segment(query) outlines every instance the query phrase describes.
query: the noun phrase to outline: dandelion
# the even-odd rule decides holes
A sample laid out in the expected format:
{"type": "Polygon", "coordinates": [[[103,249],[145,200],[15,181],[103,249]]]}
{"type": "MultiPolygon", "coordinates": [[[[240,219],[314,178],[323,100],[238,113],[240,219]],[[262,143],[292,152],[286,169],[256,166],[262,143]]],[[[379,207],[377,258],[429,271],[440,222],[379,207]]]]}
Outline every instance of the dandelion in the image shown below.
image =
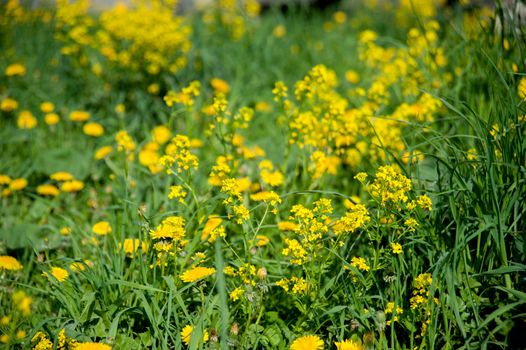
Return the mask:
{"type": "Polygon", "coordinates": [[[319,336],[315,335],[306,335],[308,336],[304,336],[300,337],[293,341],[290,347],[290,350],[321,350],[324,348],[324,344],[322,340],[319,336]]]}
{"type": "Polygon", "coordinates": [[[86,123],[83,127],[83,131],[86,135],[94,137],[98,137],[104,134],[104,129],[102,125],[98,123],[94,122],[90,122],[92,123],[86,123]]]}
{"type": "Polygon", "coordinates": [[[56,172],[50,175],[50,179],[53,180],[61,182],[74,180],[74,178],[72,174],[68,172],[56,172]]]}
{"type": "Polygon", "coordinates": [[[50,272],[45,272],[43,275],[47,277],[50,281],[52,275],[57,281],[62,282],[66,280],[69,276],[69,275],[68,271],[62,268],[58,267],[52,267],[50,272]]]}
{"type": "Polygon", "coordinates": [[[154,127],[151,132],[153,140],[157,143],[162,145],[169,141],[169,140],[171,136],[171,132],[168,127],[164,125],[159,125],[161,126],[154,127]]]}
{"type": "Polygon", "coordinates": [[[48,196],[55,196],[59,195],[60,191],[59,190],[56,186],[49,184],[45,184],[43,185],[39,185],[37,188],[37,193],[41,195],[48,196]]]}
{"type": "Polygon", "coordinates": [[[280,38],[285,36],[286,34],[286,28],[285,26],[280,24],[273,28],[272,35],[277,38],[280,38]]]}
{"type": "Polygon", "coordinates": [[[19,191],[25,188],[28,184],[27,180],[23,178],[16,178],[18,179],[13,179],[9,184],[9,189],[12,191],[19,191]]]}
{"type": "Polygon", "coordinates": [[[93,225],[92,230],[96,235],[103,236],[108,234],[112,232],[112,229],[108,221],[100,221],[93,225]]]}
{"type": "Polygon", "coordinates": [[[84,343],[77,343],[77,344],[74,349],[77,350],[110,350],[113,348],[109,345],[101,343],[90,342],[86,342],[84,343]]]}
{"type": "Polygon", "coordinates": [[[32,129],[37,126],[38,122],[37,120],[30,111],[24,110],[20,112],[18,116],[17,123],[19,129],[32,129]]]}
{"type": "Polygon", "coordinates": [[[54,113],[48,113],[44,115],[44,120],[47,125],[53,125],[57,124],[60,120],[60,116],[58,114],[54,113]]]}
{"type": "Polygon", "coordinates": [[[181,273],[180,277],[183,282],[191,283],[196,281],[207,277],[214,274],[217,270],[214,268],[200,267],[195,267],[191,269],[186,271],[182,274],[181,273]]]}
{"type": "Polygon", "coordinates": [[[18,103],[16,100],[6,97],[0,103],[0,110],[6,112],[10,112],[18,108],[18,103]]]}
{"type": "Polygon", "coordinates": [[[22,290],[20,290],[14,293],[13,292],[12,299],[13,303],[16,307],[22,314],[22,315],[27,317],[31,315],[31,309],[33,301],[33,299],[29,296],[22,290]]]}
{"type": "Polygon", "coordinates": [[[211,78],[210,84],[214,90],[214,91],[219,93],[226,94],[230,91],[230,87],[228,83],[224,80],[219,78],[213,78],[212,80],[211,78]]]}
{"type": "Polygon", "coordinates": [[[70,113],[69,118],[72,121],[79,122],[83,122],[88,120],[89,118],[90,120],[90,113],[86,111],[75,110],[70,113]]]}
{"type": "Polygon", "coordinates": [[[116,134],[115,139],[118,145],[118,150],[121,151],[132,152],[135,150],[136,146],[134,142],[130,136],[125,130],[121,130],[116,134]]]}
{"type": "Polygon", "coordinates": [[[218,235],[224,238],[225,234],[224,228],[221,230],[222,227],[220,226],[223,221],[220,217],[215,215],[211,215],[208,219],[205,225],[201,234],[201,239],[204,240],[208,238],[209,242],[214,242],[218,235]]]}
{"type": "Polygon", "coordinates": [[[128,238],[124,240],[124,241],[120,246],[124,251],[127,256],[133,257],[140,247],[143,253],[146,253],[148,249],[147,250],[148,246],[147,243],[143,241],[142,242],[138,239],[132,239],[128,238]]]}
{"type": "Polygon", "coordinates": [[[14,271],[22,269],[23,267],[16,258],[9,256],[4,255],[0,256],[0,269],[3,270],[7,270],[14,271]]]}
{"type": "Polygon", "coordinates": [[[298,224],[295,223],[290,221],[282,221],[277,224],[279,230],[282,231],[294,231],[298,229],[298,224]]]}
{"type": "Polygon", "coordinates": [[[109,146],[104,146],[98,149],[97,149],[94,155],[94,159],[96,160],[100,160],[107,157],[113,150],[113,147],[109,146]]]}
{"type": "Polygon", "coordinates": [[[62,227],[59,231],[60,234],[64,236],[67,236],[71,234],[71,228],[69,227],[62,227]]]}
{"type": "Polygon", "coordinates": [[[64,192],[77,192],[81,191],[84,187],[84,183],[82,181],[74,180],[73,181],[69,181],[63,182],[60,189],[64,192]]]}
{"type": "Polygon", "coordinates": [[[55,106],[53,103],[49,102],[42,102],[40,105],[40,110],[44,113],[50,113],[54,111],[55,106]]]}
{"type": "Polygon", "coordinates": [[[521,99],[526,100],[526,77],[522,77],[519,82],[517,90],[518,95],[521,99]]]}
{"type": "MultiPolygon", "coordinates": [[[[188,346],[190,344],[191,338],[192,332],[193,334],[194,327],[190,325],[187,325],[182,329],[181,333],[181,337],[184,344],[188,346]]],[[[209,337],[208,331],[205,330],[203,334],[203,342],[205,343],[208,341],[209,337]]]]}
{"type": "Polygon", "coordinates": [[[17,63],[13,64],[11,64],[6,67],[5,74],[7,76],[24,76],[26,73],[26,68],[23,64],[17,63]]]}
{"type": "Polygon", "coordinates": [[[335,342],[335,343],[337,350],[365,350],[365,347],[361,344],[352,340],[348,339],[347,340],[340,342],[335,342]]]}

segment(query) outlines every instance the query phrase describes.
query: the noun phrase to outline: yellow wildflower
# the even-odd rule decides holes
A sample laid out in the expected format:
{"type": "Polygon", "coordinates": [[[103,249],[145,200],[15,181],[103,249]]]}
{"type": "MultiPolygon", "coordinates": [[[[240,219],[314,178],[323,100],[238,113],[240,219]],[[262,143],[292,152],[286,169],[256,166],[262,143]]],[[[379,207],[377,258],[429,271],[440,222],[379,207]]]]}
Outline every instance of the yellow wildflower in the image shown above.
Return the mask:
{"type": "Polygon", "coordinates": [[[112,229],[108,221],[100,221],[93,225],[92,230],[94,233],[100,236],[103,236],[108,234],[112,232],[112,229]]]}
{"type": "Polygon", "coordinates": [[[217,270],[214,268],[210,268],[198,266],[186,271],[182,274],[180,276],[181,280],[184,282],[190,283],[207,277],[214,274],[217,270]]]}
{"type": "Polygon", "coordinates": [[[290,350],[321,350],[324,348],[324,344],[320,337],[316,335],[306,335],[308,336],[304,336],[300,337],[293,341],[290,347],[290,350]]]}
{"type": "Polygon", "coordinates": [[[0,270],[9,270],[14,271],[22,269],[23,267],[18,261],[16,258],[9,256],[2,255],[1,257],[0,255],[0,270]]]}

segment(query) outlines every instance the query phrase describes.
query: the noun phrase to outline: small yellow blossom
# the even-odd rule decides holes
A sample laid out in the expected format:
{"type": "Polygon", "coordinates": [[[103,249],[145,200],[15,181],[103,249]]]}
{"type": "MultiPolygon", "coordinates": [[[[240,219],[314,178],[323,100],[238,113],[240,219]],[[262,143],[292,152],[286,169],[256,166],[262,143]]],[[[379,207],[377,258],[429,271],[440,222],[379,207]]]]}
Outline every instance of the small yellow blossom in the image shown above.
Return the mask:
{"type": "Polygon", "coordinates": [[[66,280],[69,276],[69,273],[65,269],[58,267],[52,267],[50,271],[43,274],[47,277],[47,278],[51,280],[51,277],[49,276],[53,276],[57,281],[62,282],[66,280]]]}
{"type": "Polygon", "coordinates": [[[290,350],[323,350],[324,348],[324,344],[322,340],[319,336],[315,335],[306,335],[308,336],[303,336],[298,338],[293,341],[290,347],[290,350]]]}
{"type": "Polygon", "coordinates": [[[86,111],[75,110],[71,112],[69,116],[69,119],[76,122],[83,122],[88,120],[89,118],[90,120],[90,113],[86,111]]]}
{"type": "Polygon", "coordinates": [[[18,179],[13,179],[9,184],[9,189],[12,191],[18,191],[24,189],[28,184],[27,180],[23,178],[16,178],[18,179]]]}
{"type": "Polygon", "coordinates": [[[93,225],[92,230],[94,233],[100,236],[103,236],[108,234],[112,232],[112,229],[108,221],[100,221],[93,225]]]}
{"type": "Polygon", "coordinates": [[[98,137],[104,134],[104,129],[102,125],[101,124],[94,122],[90,122],[92,123],[86,123],[83,127],[83,133],[89,136],[98,137]]]}
{"type": "Polygon", "coordinates": [[[47,125],[53,125],[57,124],[60,120],[60,116],[56,113],[48,113],[44,115],[44,120],[47,125]]]}
{"type": "Polygon", "coordinates": [[[26,68],[23,64],[17,63],[13,64],[8,65],[5,71],[5,75],[8,76],[24,76],[26,73],[26,68]]]}
{"type": "Polygon", "coordinates": [[[4,255],[0,256],[0,270],[9,270],[14,271],[22,269],[23,267],[18,261],[16,258],[9,256],[4,255]]]}
{"type": "Polygon", "coordinates": [[[32,129],[37,126],[38,122],[37,120],[30,111],[24,110],[19,113],[17,121],[17,124],[20,129],[32,129]]]}
{"type": "Polygon", "coordinates": [[[199,266],[186,271],[182,274],[180,276],[181,280],[184,282],[190,283],[207,277],[214,274],[217,270],[214,268],[201,267],[199,266]]]}

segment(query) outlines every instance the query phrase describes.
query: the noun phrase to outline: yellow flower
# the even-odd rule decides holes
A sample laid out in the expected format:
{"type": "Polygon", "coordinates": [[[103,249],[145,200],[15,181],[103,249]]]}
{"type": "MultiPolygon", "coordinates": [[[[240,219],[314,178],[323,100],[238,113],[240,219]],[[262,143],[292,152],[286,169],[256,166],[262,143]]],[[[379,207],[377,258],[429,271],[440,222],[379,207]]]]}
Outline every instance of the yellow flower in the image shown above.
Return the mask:
{"type": "Polygon", "coordinates": [[[37,119],[33,116],[31,112],[26,110],[24,110],[19,113],[17,121],[18,128],[23,129],[31,129],[35,127],[38,123],[37,119]]]}
{"type": "Polygon", "coordinates": [[[164,144],[169,141],[169,140],[171,136],[171,132],[168,127],[164,125],[160,125],[152,129],[152,137],[154,141],[155,142],[159,144],[164,144]]]}
{"type": "Polygon", "coordinates": [[[304,336],[300,337],[293,341],[293,342],[290,347],[290,350],[321,350],[324,348],[324,344],[320,337],[316,335],[307,335],[309,336],[304,336]]]}
{"type": "Polygon", "coordinates": [[[147,243],[143,241],[142,243],[139,239],[130,239],[128,238],[124,240],[124,241],[120,246],[124,251],[127,256],[133,257],[140,247],[143,253],[146,253],[148,249],[147,243]]]}
{"type": "Polygon", "coordinates": [[[61,235],[66,236],[67,236],[71,234],[71,228],[67,227],[62,227],[59,232],[60,232],[61,235]]]}
{"type": "Polygon", "coordinates": [[[16,258],[9,256],[2,255],[4,256],[0,256],[0,270],[12,270],[10,271],[19,270],[23,268],[23,267],[18,261],[16,258]]]}
{"type": "Polygon", "coordinates": [[[256,235],[256,244],[258,247],[262,247],[266,245],[270,242],[270,238],[264,235],[256,235]]]}
{"type": "Polygon", "coordinates": [[[54,113],[48,113],[44,115],[44,120],[47,125],[53,125],[57,124],[60,120],[60,116],[58,114],[54,113]]]}
{"type": "MultiPolygon", "coordinates": [[[[184,327],[181,332],[181,337],[184,344],[188,346],[190,343],[191,339],[191,335],[193,331],[193,326],[189,325],[188,325],[184,327]]],[[[209,337],[208,331],[205,330],[203,336],[203,342],[207,343],[206,342],[208,341],[209,337]]]]}
{"type": "Polygon", "coordinates": [[[391,249],[392,247],[393,254],[402,254],[403,252],[402,245],[398,243],[394,242],[391,243],[391,249]]]}
{"type": "Polygon", "coordinates": [[[22,76],[26,74],[26,69],[24,65],[22,64],[17,63],[7,66],[7,67],[5,71],[5,75],[8,76],[22,76]]]}
{"type": "Polygon", "coordinates": [[[86,123],[83,127],[83,133],[89,136],[98,137],[104,134],[104,129],[102,125],[98,123],[94,122],[90,123],[86,123]]]}
{"type": "Polygon", "coordinates": [[[50,276],[52,276],[60,282],[62,282],[66,280],[69,276],[69,273],[65,269],[58,267],[52,267],[50,272],[43,273],[47,278],[51,280],[50,276]]]}
{"type": "Polygon", "coordinates": [[[285,26],[280,24],[273,28],[272,35],[275,37],[280,38],[286,35],[286,28],[285,26]]]}
{"type": "Polygon", "coordinates": [[[219,78],[212,78],[210,82],[211,85],[215,92],[226,94],[230,91],[230,87],[229,85],[226,81],[219,78]]]}
{"type": "Polygon", "coordinates": [[[104,158],[108,156],[113,150],[114,149],[110,146],[104,146],[100,148],[95,152],[94,159],[99,160],[104,158]]]}
{"type": "Polygon", "coordinates": [[[69,119],[76,122],[80,122],[87,121],[89,118],[90,120],[90,113],[86,111],[75,110],[71,112],[69,116],[69,119]]]}
{"type": "Polygon", "coordinates": [[[9,189],[13,191],[18,191],[24,189],[28,184],[27,180],[23,178],[16,178],[18,179],[13,179],[9,184],[9,189]]]}
{"type": "Polygon", "coordinates": [[[74,180],[72,181],[67,181],[62,183],[61,187],[61,191],[66,192],[76,192],[80,191],[84,188],[84,184],[82,181],[74,180]]]}
{"type": "Polygon", "coordinates": [[[58,182],[69,181],[74,180],[74,179],[73,175],[68,172],[56,172],[50,175],[50,177],[51,180],[60,181],[58,182]]]}
{"type": "Polygon", "coordinates": [[[210,215],[201,234],[201,239],[203,240],[208,238],[212,233],[215,230],[220,226],[223,220],[219,217],[215,215],[210,215]]]}
{"type": "Polygon", "coordinates": [[[18,103],[16,100],[6,97],[0,103],[0,110],[4,111],[5,112],[9,112],[14,110],[18,108],[18,103]]]}
{"type": "Polygon", "coordinates": [[[0,185],[8,185],[10,184],[12,180],[9,176],[4,174],[0,174],[0,185]]]}
{"type": "Polygon", "coordinates": [[[42,102],[40,105],[40,110],[44,113],[49,113],[53,112],[55,107],[53,103],[49,102],[42,102]]]}
{"type": "Polygon", "coordinates": [[[9,335],[5,334],[4,334],[0,336],[0,342],[6,344],[9,342],[9,335]]]}
{"type": "Polygon", "coordinates": [[[181,280],[184,282],[190,283],[207,277],[215,273],[216,269],[215,268],[199,267],[195,267],[191,269],[186,271],[182,274],[180,276],[181,280]]]}
{"type": "Polygon", "coordinates": [[[37,187],[37,193],[41,195],[48,196],[56,196],[60,193],[59,189],[55,186],[51,184],[45,184],[37,187]]]}
{"type": "Polygon", "coordinates": [[[522,77],[519,82],[517,90],[518,94],[521,99],[526,100],[526,77],[522,77]]]}
{"type": "Polygon", "coordinates": [[[100,221],[93,225],[92,230],[94,233],[100,236],[103,236],[108,234],[112,232],[112,229],[108,221],[100,221]]]}
{"type": "Polygon", "coordinates": [[[347,340],[340,342],[335,342],[335,343],[337,350],[365,350],[365,347],[361,344],[357,342],[352,341],[354,340],[347,339],[347,340]]]}
{"type": "Polygon", "coordinates": [[[27,334],[26,331],[22,330],[18,330],[15,335],[17,339],[21,339],[25,338],[27,334]]]}
{"type": "Polygon", "coordinates": [[[77,343],[77,344],[74,348],[74,350],[110,350],[113,348],[109,345],[101,343],[87,342],[85,343],[77,343]]]}
{"type": "Polygon", "coordinates": [[[278,229],[281,231],[294,231],[298,228],[298,224],[295,223],[290,221],[282,221],[278,223],[278,229]]]}
{"type": "Polygon", "coordinates": [[[20,290],[12,294],[12,299],[18,310],[20,310],[24,316],[28,316],[31,315],[31,308],[33,300],[31,297],[26,294],[23,290],[20,290]]]}
{"type": "Polygon", "coordinates": [[[370,269],[370,268],[367,264],[366,260],[364,258],[360,257],[353,257],[351,260],[351,266],[363,271],[369,271],[370,269]]]}
{"type": "Polygon", "coordinates": [[[238,287],[234,289],[229,295],[230,300],[235,301],[239,300],[240,297],[244,294],[245,290],[240,287],[238,287]]]}

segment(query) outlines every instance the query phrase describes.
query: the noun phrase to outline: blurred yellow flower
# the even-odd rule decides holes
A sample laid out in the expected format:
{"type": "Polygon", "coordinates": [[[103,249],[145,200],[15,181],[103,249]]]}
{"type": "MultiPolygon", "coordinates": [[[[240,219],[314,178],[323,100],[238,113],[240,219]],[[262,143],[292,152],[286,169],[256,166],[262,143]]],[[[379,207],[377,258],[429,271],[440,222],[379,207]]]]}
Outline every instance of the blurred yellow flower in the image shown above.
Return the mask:
{"type": "Polygon", "coordinates": [[[39,185],[37,188],[37,193],[41,195],[48,196],[56,196],[60,193],[59,189],[55,186],[51,184],[42,184],[44,185],[39,185]]]}
{"type": "Polygon", "coordinates": [[[155,142],[159,144],[164,144],[169,141],[169,140],[171,136],[171,132],[170,130],[167,126],[163,125],[159,125],[161,126],[154,127],[152,130],[152,137],[155,142]]]}
{"type": "Polygon", "coordinates": [[[100,221],[93,225],[92,230],[94,233],[100,236],[103,236],[108,234],[112,232],[112,229],[108,221],[100,221]]]}
{"type": "Polygon", "coordinates": [[[62,227],[59,231],[60,234],[64,236],[67,236],[71,234],[71,228],[69,227],[62,227]]]}
{"type": "Polygon", "coordinates": [[[69,119],[76,122],[80,122],[87,121],[89,118],[90,120],[90,113],[86,111],[75,110],[71,112],[69,116],[69,119]]]}
{"type": "Polygon", "coordinates": [[[18,108],[18,103],[16,100],[6,97],[0,103],[0,110],[4,111],[5,112],[9,112],[14,110],[18,108]]]}
{"type": "Polygon", "coordinates": [[[275,37],[280,38],[285,36],[286,34],[286,28],[284,25],[280,24],[273,28],[272,35],[275,37]]]}
{"type": "Polygon", "coordinates": [[[40,110],[44,113],[50,113],[54,111],[55,106],[53,103],[49,102],[42,102],[40,105],[40,110]]]}
{"type": "Polygon", "coordinates": [[[94,122],[90,122],[92,123],[86,123],[83,127],[83,133],[89,136],[98,137],[104,134],[104,129],[102,125],[101,124],[94,122]]]}
{"type": "Polygon", "coordinates": [[[391,249],[392,247],[393,254],[402,254],[403,252],[402,245],[398,243],[394,242],[391,243],[391,249]]]}
{"type": "Polygon", "coordinates": [[[94,159],[99,160],[104,158],[108,156],[113,150],[112,146],[104,146],[100,148],[95,152],[94,159]]]}
{"type": "Polygon", "coordinates": [[[60,116],[58,114],[54,113],[48,113],[44,115],[44,120],[47,125],[53,125],[57,124],[60,120],[60,116]]]}
{"type": "Polygon", "coordinates": [[[4,255],[0,256],[0,270],[9,270],[14,271],[22,269],[23,267],[18,261],[16,258],[9,256],[4,255]]]}
{"type": "Polygon", "coordinates": [[[230,90],[230,86],[225,80],[218,78],[212,78],[210,82],[211,85],[214,90],[215,91],[220,93],[227,94],[230,90]]]}
{"type": "Polygon", "coordinates": [[[74,178],[72,174],[68,172],[60,171],[62,172],[56,172],[50,175],[50,179],[53,180],[60,182],[74,180],[74,178]]]}
{"type": "Polygon", "coordinates": [[[9,184],[9,189],[13,191],[18,191],[24,189],[28,184],[27,180],[23,178],[16,178],[18,179],[13,179],[9,184]]]}
{"type": "Polygon", "coordinates": [[[66,192],[77,192],[81,191],[84,187],[84,183],[81,181],[77,180],[73,180],[71,181],[67,181],[62,183],[61,186],[61,191],[66,192]]]}
{"type": "Polygon", "coordinates": [[[31,129],[37,126],[38,122],[37,120],[30,111],[24,110],[18,114],[17,124],[20,129],[31,129]]]}
{"type": "Polygon", "coordinates": [[[7,76],[24,76],[26,73],[26,69],[24,65],[19,63],[14,63],[16,64],[12,64],[6,67],[5,74],[7,76]]]}

